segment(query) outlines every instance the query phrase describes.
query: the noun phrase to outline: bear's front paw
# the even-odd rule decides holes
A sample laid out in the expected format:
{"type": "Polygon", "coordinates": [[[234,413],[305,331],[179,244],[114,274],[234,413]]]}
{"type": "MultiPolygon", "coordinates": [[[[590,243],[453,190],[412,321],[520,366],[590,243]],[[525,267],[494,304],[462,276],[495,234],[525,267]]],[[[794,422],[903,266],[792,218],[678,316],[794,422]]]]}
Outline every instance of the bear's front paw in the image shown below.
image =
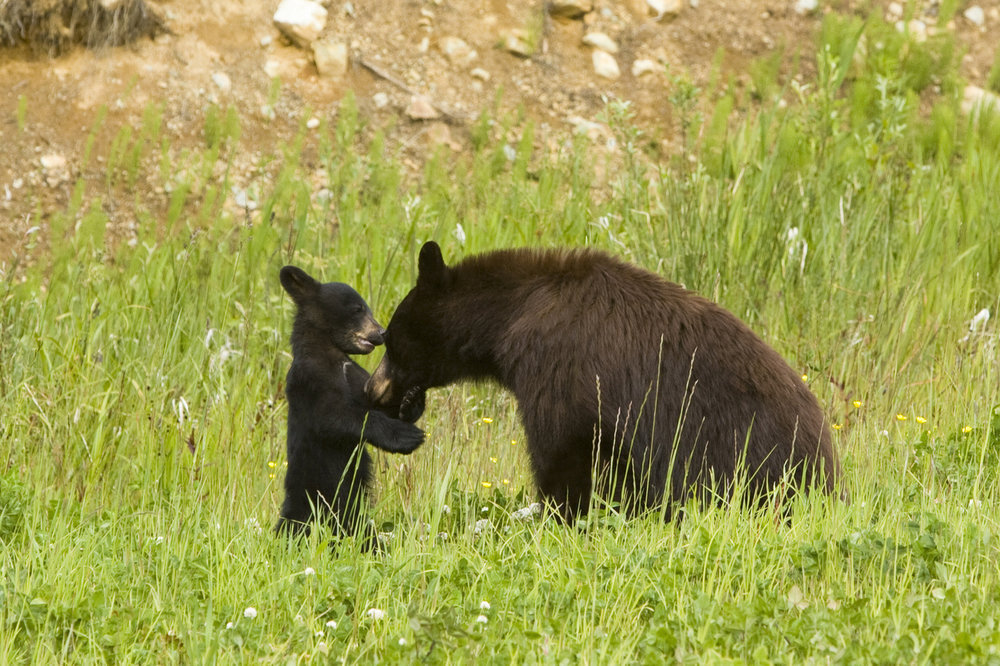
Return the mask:
{"type": "Polygon", "coordinates": [[[411,387],[404,395],[400,404],[398,418],[409,423],[413,423],[420,418],[425,409],[425,391],[419,387],[411,387]]]}
{"type": "Polygon", "coordinates": [[[406,429],[400,435],[397,439],[397,447],[395,452],[399,453],[408,454],[415,450],[424,442],[425,436],[424,431],[417,427],[408,424],[406,429]]]}

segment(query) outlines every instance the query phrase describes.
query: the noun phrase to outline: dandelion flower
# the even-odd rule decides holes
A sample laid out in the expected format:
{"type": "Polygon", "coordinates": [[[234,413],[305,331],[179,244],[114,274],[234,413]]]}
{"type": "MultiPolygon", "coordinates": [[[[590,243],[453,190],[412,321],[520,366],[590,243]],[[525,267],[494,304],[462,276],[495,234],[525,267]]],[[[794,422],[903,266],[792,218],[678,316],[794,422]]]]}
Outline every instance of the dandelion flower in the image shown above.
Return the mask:
{"type": "Polygon", "coordinates": [[[502,478],[502,483],[505,484],[509,484],[510,482],[510,480],[506,478],[504,478],[503,480],[502,478]]]}
{"type": "Polygon", "coordinates": [[[961,430],[962,433],[966,433],[966,434],[972,431],[973,430],[972,426],[964,426],[961,430]]]}
{"type": "Polygon", "coordinates": [[[332,630],[332,629],[336,629],[338,625],[336,621],[334,620],[328,620],[325,624],[326,627],[332,630]]]}
{"type": "Polygon", "coordinates": [[[838,431],[842,429],[842,424],[833,424],[832,427],[834,430],[838,430],[838,431]]]}
{"type": "Polygon", "coordinates": [[[927,419],[921,416],[916,416],[918,417],[915,417],[916,422],[920,424],[925,424],[927,421],[927,419]]]}
{"type": "Polygon", "coordinates": [[[316,575],[316,574],[315,570],[311,567],[306,567],[303,572],[303,575],[308,576],[312,576],[316,575]]]}
{"type": "Polygon", "coordinates": [[[897,413],[895,418],[899,421],[903,421],[907,420],[907,416],[901,413],[897,413]]]}
{"type": "Polygon", "coordinates": [[[498,462],[498,458],[496,457],[490,457],[490,461],[495,464],[498,462]]]}
{"type": "Polygon", "coordinates": [[[801,376],[802,381],[806,382],[807,380],[808,382],[808,374],[804,373],[801,376]]]}
{"type": "Polygon", "coordinates": [[[512,446],[516,446],[517,444],[517,440],[512,439],[510,443],[512,446]]]}
{"type": "Polygon", "coordinates": [[[856,408],[860,408],[862,407],[864,403],[860,400],[854,400],[852,404],[856,408]]]}
{"type": "Polygon", "coordinates": [[[243,616],[248,619],[255,619],[258,614],[256,609],[252,606],[246,608],[243,613],[243,616]]]}
{"type": "Polygon", "coordinates": [[[492,607],[491,606],[489,602],[485,600],[481,602],[480,607],[481,610],[488,610],[492,607]]]}
{"type": "Polygon", "coordinates": [[[478,623],[485,624],[488,622],[488,618],[484,615],[478,615],[475,621],[478,623]]]}
{"type": "Polygon", "coordinates": [[[385,613],[383,610],[376,608],[370,608],[365,613],[368,618],[374,620],[381,620],[385,618],[385,613]]]}
{"type": "Polygon", "coordinates": [[[484,488],[490,488],[492,485],[492,483],[487,481],[480,482],[484,488]]]}
{"type": "Polygon", "coordinates": [[[268,461],[267,466],[272,469],[276,468],[277,466],[277,462],[273,461],[268,461]]]}
{"type": "Polygon", "coordinates": [[[483,423],[490,424],[494,421],[493,420],[491,417],[483,417],[482,420],[483,423]]]}

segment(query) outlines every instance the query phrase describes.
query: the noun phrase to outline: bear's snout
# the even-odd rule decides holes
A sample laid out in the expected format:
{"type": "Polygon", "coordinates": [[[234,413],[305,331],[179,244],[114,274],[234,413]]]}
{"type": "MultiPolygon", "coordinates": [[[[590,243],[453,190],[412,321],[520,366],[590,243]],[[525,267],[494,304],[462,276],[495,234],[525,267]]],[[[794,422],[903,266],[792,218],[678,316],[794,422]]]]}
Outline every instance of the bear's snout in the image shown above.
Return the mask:
{"type": "Polygon", "coordinates": [[[369,378],[365,388],[368,399],[372,404],[380,406],[387,406],[391,405],[392,395],[392,385],[389,379],[386,360],[383,358],[369,378]]]}

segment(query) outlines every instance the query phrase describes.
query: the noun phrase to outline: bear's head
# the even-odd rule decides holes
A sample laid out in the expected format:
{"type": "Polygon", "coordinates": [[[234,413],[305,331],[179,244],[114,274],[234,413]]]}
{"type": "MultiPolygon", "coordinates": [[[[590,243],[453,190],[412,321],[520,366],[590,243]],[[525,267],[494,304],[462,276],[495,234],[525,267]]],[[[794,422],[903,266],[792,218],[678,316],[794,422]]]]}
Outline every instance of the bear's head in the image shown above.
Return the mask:
{"type": "Polygon", "coordinates": [[[383,344],[385,331],[375,319],[369,307],[360,295],[346,283],[320,283],[296,266],[284,266],[280,272],[280,280],[283,287],[297,305],[297,311],[293,331],[293,346],[296,339],[311,342],[328,343],[347,354],[368,354],[377,346],[383,344]]]}
{"type": "Polygon", "coordinates": [[[386,353],[369,380],[367,389],[369,398],[374,404],[388,408],[406,408],[408,402],[422,400],[423,393],[427,388],[444,385],[463,372],[453,351],[447,348],[453,332],[446,330],[444,312],[455,305],[449,299],[449,286],[451,279],[451,269],[445,265],[439,246],[431,240],[422,246],[419,256],[417,283],[397,307],[389,323],[385,337],[386,353]]]}

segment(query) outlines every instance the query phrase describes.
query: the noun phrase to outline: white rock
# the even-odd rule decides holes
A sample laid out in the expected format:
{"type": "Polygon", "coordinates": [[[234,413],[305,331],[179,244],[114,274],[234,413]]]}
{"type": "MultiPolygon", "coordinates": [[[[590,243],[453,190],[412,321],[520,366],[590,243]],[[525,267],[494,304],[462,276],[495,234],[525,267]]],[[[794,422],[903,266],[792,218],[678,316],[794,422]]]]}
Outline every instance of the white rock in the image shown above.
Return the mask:
{"type": "Polygon", "coordinates": [[[680,13],[683,7],[683,0],[645,0],[650,13],[658,20],[664,17],[675,17],[680,13]]]}
{"type": "Polygon", "coordinates": [[[903,33],[908,33],[917,43],[926,41],[928,34],[927,25],[922,21],[918,19],[912,19],[908,22],[898,21],[895,26],[898,32],[903,33]]]}
{"type": "Polygon", "coordinates": [[[897,2],[892,2],[888,4],[887,15],[890,20],[896,20],[900,19],[903,15],[904,11],[903,5],[897,2]]]}
{"type": "Polygon", "coordinates": [[[441,51],[449,60],[453,65],[460,66],[465,66],[475,60],[478,56],[477,52],[468,45],[463,39],[453,36],[447,36],[439,39],[438,46],[441,51]]]}
{"type": "Polygon", "coordinates": [[[660,70],[661,68],[655,61],[648,59],[640,59],[633,62],[631,69],[632,75],[637,78],[649,73],[653,73],[660,70]]]}
{"type": "MultiPolygon", "coordinates": [[[[306,127],[309,129],[313,129],[317,128],[320,124],[320,119],[312,117],[306,122],[306,127]]],[[[315,573],[314,571],[311,573],[315,573]]]]}
{"type": "Polygon", "coordinates": [[[267,59],[263,67],[264,72],[271,78],[277,77],[280,73],[281,69],[281,65],[279,61],[275,59],[267,59]]]}
{"type": "Polygon", "coordinates": [[[231,90],[232,85],[230,77],[223,72],[216,72],[211,75],[212,80],[215,84],[222,92],[227,93],[231,90]]]}
{"type": "Polygon", "coordinates": [[[985,24],[985,13],[981,6],[973,5],[963,11],[963,16],[969,21],[975,25],[981,27],[985,24]]]}
{"type": "Polygon", "coordinates": [[[376,108],[380,109],[386,107],[389,103],[389,98],[387,94],[383,92],[378,92],[373,95],[373,102],[376,108]]]}
{"type": "Polygon", "coordinates": [[[523,57],[530,57],[533,50],[527,41],[523,31],[515,29],[503,36],[503,45],[506,50],[511,53],[523,57]]]}
{"type": "Polygon", "coordinates": [[[413,95],[405,112],[408,117],[415,120],[430,120],[438,118],[440,114],[434,107],[430,100],[426,96],[420,95],[413,95]]]}
{"type": "Polygon", "coordinates": [[[592,0],[552,0],[549,4],[549,10],[550,16],[573,19],[579,18],[593,10],[594,6],[592,0]]]}
{"type": "Polygon", "coordinates": [[[592,59],[595,72],[599,76],[613,80],[619,78],[620,74],[620,70],[616,60],[612,55],[596,48],[592,53],[592,59]]]}
{"type": "Polygon", "coordinates": [[[478,68],[473,68],[470,72],[471,76],[482,81],[487,82],[491,79],[491,75],[486,69],[478,68]]]}
{"type": "Polygon", "coordinates": [[[51,153],[42,156],[40,159],[40,163],[43,169],[47,172],[52,172],[66,169],[67,161],[63,155],[55,153],[51,153]]]}
{"type": "Polygon", "coordinates": [[[582,40],[584,44],[597,48],[612,54],[617,54],[619,50],[617,43],[606,34],[601,32],[592,32],[585,34],[582,40]]]}
{"type": "Polygon", "coordinates": [[[818,0],[796,0],[794,9],[796,13],[803,15],[811,13],[816,11],[818,7],[818,0]]]}
{"type": "Polygon", "coordinates": [[[966,114],[975,113],[977,114],[987,110],[1000,113],[1000,96],[977,86],[969,85],[964,88],[961,110],[966,114]]]}
{"type": "Polygon", "coordinates": [[[326,24],[328,14],[326,9],[319,3],[308,0],[282,0],[273,16],[273,20],[277,28],[291,40],[301,47],[307,48],[318,38],[326,24]]]}
{"type": "Polygon", "coordinates": [[[319,40],[312,44],[315,65],[320,75],[326,77],[341,77],[347,72],[349,59],[347,43],[324,40],[319,40]]]}

